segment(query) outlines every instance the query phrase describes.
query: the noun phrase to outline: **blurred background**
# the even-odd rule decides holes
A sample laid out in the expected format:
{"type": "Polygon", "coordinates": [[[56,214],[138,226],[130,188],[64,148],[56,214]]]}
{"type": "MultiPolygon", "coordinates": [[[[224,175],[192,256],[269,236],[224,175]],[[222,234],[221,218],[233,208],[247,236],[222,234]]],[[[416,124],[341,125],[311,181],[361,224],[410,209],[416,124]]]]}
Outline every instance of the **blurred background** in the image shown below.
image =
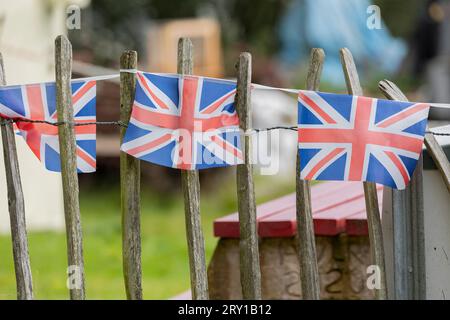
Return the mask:
{"type": "MultiPolygon", "coordinates": [[[[117,73],[120,54],[129,49],[138,51],[139,69],[152,72],[176,72],[176,50],[178,37],[190,37],[194,44],[195,74],[223,78],[235,78],[235,64],[241,51],[250,51],[253,57],[253,82],[277,87],[304,88],[310,48],[323,47],[327,55],[320,90],[345,93],[345,83],[339,60],[339,48],[348,47],[353,53],[366,96],[382,97],[377,89],[378,81],[387,78],[393,81],[414,101],[450,102],[450,2],[442,0],[305,0],[136,0],[118,1],[96,0],[18,0],[14,1],[0,0],[0,50],[3,54],[8,84],[54,80],[53,42],[56,35],[66,33],[74,46],[73,75],[79,77],[117,73]],[[74,8],[80,10],[79,28],[68,30],[67,18],[72,16],[74,8]]],[[[80,195],[84,240],[87,298],[125,298],[122,275],[119,176],[119,132],[116,126],[99,126],[98,132],[96,173],[80,175],[80,195]]],[[[142,163],[142,251],[144,298],[167,299],[189,289],[189,271],[184,226],[184,214],[178,171],[142,163]]],[[[60,180],[59,174],[44,172],[40,163],[28,154],[29,150],[18,142],[26,203],[31,261],[36,298],[64,299],[68,297],[66,282],[66,254],[60,180]],[[36,178],[43,183],[41,188],[36,188],[36,178]]],[[[217,241],[212,234],[212,223],[215,218],[237,211],[234,168],[201,171],[202,215],[208,260],[217,241]]],[[[280,158],[280,173],[274,176],[256,175],[256,194],[258,204],[295,190],[293,175],[295,168],[296,138],[294,132],[280,132],[271,148],[273,158],[280,158]]],[[[296,98],[280,92],[254,90],[252,98],[254,128],[296,124],[296,98]]],[[[0,168],[1,187],[0,236],[0,299],[15,299],[15,283],[3,172],[0,168]]],[[[119,116],[119,83],[113,80],[99,82],[97,88],[97,117],[99,121],[117,120],[119,116]]],[[[432,111],[431,118],[437,121],[450,121],[449,110],[432,111]]]]}

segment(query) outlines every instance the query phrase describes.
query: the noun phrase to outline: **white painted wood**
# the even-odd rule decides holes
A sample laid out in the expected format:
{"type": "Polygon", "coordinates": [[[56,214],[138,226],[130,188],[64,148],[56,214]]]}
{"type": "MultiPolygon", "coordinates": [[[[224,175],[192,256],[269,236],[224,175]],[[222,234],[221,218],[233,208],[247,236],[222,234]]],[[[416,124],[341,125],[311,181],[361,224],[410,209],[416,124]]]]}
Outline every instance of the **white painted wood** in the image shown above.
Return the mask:
{"type": "Polygon", "coordinates": [[[450,203],[450,197],[438,170],[424,170],[423,178],[424,184],[424,205],[425,213],[424,217],[425,235],[426,282],[426,295],[427,299],[441,299],[450,300],[450,203]]]}

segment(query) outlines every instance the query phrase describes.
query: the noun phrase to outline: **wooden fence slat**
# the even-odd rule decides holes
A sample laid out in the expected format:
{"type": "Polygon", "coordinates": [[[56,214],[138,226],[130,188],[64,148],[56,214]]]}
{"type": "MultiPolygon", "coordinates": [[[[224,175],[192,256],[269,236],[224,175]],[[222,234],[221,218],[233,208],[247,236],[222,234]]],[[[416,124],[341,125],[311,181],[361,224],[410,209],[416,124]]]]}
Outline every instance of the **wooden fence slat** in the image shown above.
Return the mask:
{"type": "MultiPolygon", "coordinates": [[[[298,252],[300,267],[300,279],[303,299],[312,300],[320,300],[320,281],[315,241],[315,237],[312,213],[310,184],[309,181],[301,179],[300,172],[300,157],[297,151],[296,189],[296,206],[297,232],[298,252]]],[[[318,90],[325,56],[323,49],[317,48],[313,48],[311,51],[310,61],[306,81],[306,90],[318,90]]]]}
{"type": "MultiPolygon", "coordinates": [[[[256,208],[253,177],[253,166],[251,162],[251,156],[252,152],[251,139],[250,135],[244,135],[243,139],[244,163],[237,166],[237,192],[240,233],[240,276],[243,298],[252,300],[261,299],[261,279],[258,244],[258,237],[256,225],[256,208]]],[[[245,52],[240,55],[238,64],[237,87],[235,102],[236,102],[236,109],[239,115],[240,129],[244,132],[251,129],[251,57],[250,53],[245,52]]]]}
{"type": "MultiPolygon", "coordinates": [[[[376,188],[376,184],[371,182],[363,182],[365,198],[369,233],[369,235],[372,259],[372,263],[378,266],[380,273],[380,288],[375,290],[375,295],[377,299],[387,299],[386,279],[385,268],[384,248],[383,241],[381,219],[378,204],[378,200],[376,188]]],[[[351,52],[346,48],[342,48],[340,52],[341,61],[349,94],[360,96],[362,96],[363,92],[355,64],[351,52]]]]}
{"type": "Polygon", "coordinates": [[[424,141],[426,147],[428,151],[435,163],[447,188],[447,189],[450,194],[450,163],[444,152],[442,148],[432,133],[426,133],[424,141]]]}
{"type": "MultiPolygon", "coordinates": [[[[392,203],[394,251],[394,287],[393,298],[398,299],[426,299],[425,248],[424,223],[423,184],[423,157],[420,155],[416,168],[409,184],[404,190],[392,190],[392,203]],[[404,265],[409,265],[411,269],[405,270],[404,265]]],[[[408,101],[406,97],[396,85],[388,80],[384,80],[379,82],[379,87],[385,96],[391,100],[408,101]]],[[[433,135],[425,134],[425,145],[433,144],[433,147],[429,149],[430,154],[435,154],[440,159],[443,166],[448,165],[448,160],[433,135]],[[442,151],[443,159],[438,153],[442,151]],[[445,159],[445,163],[441,161],[445,159]]]]}
{"type": "MultiPolygon", "coordinates": [[[[413,299],[417,299],[422,300],[426,299],[426,283],[425,260],[425,227],[424,223],[423,172],[423,157],[421,153],[410,182],[406,189],[410,191],[409,200],[411,204],[411,209],[409,213],[410,217],[411,225],[412,250],[414,254],[412,264],[413,268],[412,277],[414,285],[413,292],[413,299]]],[[[397,190],[395,191],[405,193],[405,190],[397,190]]]]}
{"type": "MultiPolygon", "coordinates": [[[[140,160],[126,153],[121,151],[120,156],[121,205],[122,219],[122,250],[124,279],[127,298],[131,300],[139,300],[143,299],[142,288],[141,253],[140,216],[140,160]]],[[[120,72],[120,119],[122,123],[128,124],[130,119],[132,107],[134,100],[136,81],[135,75],[127,72],[120,72]]],[[[120,69],[137,69],[137,51],[125,51],[120,58],[120,69]]],[[[121,127],[120,132],[120,142],[122,142],[127,128],[121,127]]]]}
{"type": "MultiPolygon", "coordinates": [[[[429,133],[426,133],[424,140],[425,145],[428,151],[435,163],[437,167],[440,172],[446,186],[450,194],[450,163],[447,158],[442,148],[437,141],[433,134],[429,133]]],[[[386,97],[393,100],[408,101],[406,97],[396,85],[392,82],[388,80],[384,80],[379,82],[379,87],[380,89],[386,97]]]]}
{"type": "MultiPolygon", "coordinates": [[[[181,170],[181,174],[182,188],[184,196],[186,230],[190,267],[190,273],[192,297],[195,300],[205,300],[209,299],[204,241],[201,225],[200,206],[200,187],[198,170],[181,170]]],[[[191,40],[187,38],[180,38],[178,44],[178,73],[188,75],[193,73],[193,48],[191,40]]]]}
{"type": "MultiPolygon", "coordinates": [[[[12,123],[8,122],[4,118],[0,118],[1,131],[4,159],[7,188],[8,205],[10,217],[11,233],[12,240],[17,293],[18,300],[29,300],[33,299],[33,294],[32,277],[30,265],[26,226],[24,197],[21,182],[14,130],[12,123]]],[[[6,81],[3,62],[3,58],[0,52],[0,85],[6,85],[6,81]]]]}
{"type": "Polygon", "coordinates": [[[73,110],[71,88],[71,77],[72,47],[68,39],[63,35],[59,35],[55,41],[55,63],[56,85],[56,104],[58,121],[65,123],[58,126],[59,146],[60,152],[62,181],[66,231],[69,268],[74,268],[70,278],[74,280],[73,287],[69,289],[71,299],[76,300],[81,300],[85,298],[84,277],[84,267],[79,202],[79,191],[77,171],[77,162],[75,132],[73,124],[73,110]]]}

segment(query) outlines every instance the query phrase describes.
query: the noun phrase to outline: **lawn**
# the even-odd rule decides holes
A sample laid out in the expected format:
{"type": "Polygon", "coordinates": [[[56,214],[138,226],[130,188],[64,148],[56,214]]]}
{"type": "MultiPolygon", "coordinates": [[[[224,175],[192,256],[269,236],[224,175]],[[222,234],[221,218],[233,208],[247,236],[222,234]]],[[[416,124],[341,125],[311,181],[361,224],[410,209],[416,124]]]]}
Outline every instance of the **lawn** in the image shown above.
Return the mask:
{"type": "MultiPolygon", "coordinates": [[[[141,213],[143,283],[144,299],[166,299],[189,289],[189,275],[187,249],[185,237],[184,212],[181,192],[171,195],[161,195],[149,190],[142,190],[141,213]]],[[[122,274],[121,245],[121,225],[119,191],[119,185],[80,191],[80,198],[83,232],[87,299],[125,299],[122,274]]],[[[29,232],[30,255],[33,277],[34,290],[36,299],[68,299],[68,293],[66,286],[66,242],[64,233],[50,232],[29,232]]],[[[203,228],[205,237],[207,260],[211,257],[217,240],[212,235],[212,223],[214,219],[235,211],[237,207],[236,203],[234,175],[229,175],[228,179],[219,184],[215,184],[216,190],[202,190],[201,207],[203,228]]],[[[16,299],[16,294],[10,235],[0,235],[0,299],[16,299]]],[[[294,182],[273,181],[275,177],[256,177],[256,193],[258,204],[294,190],[294,182]]]]}

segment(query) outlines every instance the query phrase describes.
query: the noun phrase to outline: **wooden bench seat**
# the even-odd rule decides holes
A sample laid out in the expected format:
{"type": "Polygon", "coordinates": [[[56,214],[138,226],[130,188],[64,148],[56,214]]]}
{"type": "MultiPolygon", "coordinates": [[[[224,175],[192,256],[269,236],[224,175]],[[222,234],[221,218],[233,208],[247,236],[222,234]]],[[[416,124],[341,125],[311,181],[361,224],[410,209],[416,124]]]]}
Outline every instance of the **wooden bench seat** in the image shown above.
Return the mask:
{"type": "MultiPolygon", "coordinates": [[[[334,236],[344,232],[350,235],[367,235],[367,223],[366,219],[364,195],[362,184],[358,182],[325,182],[313,186],[311,193],[315,234],[322,236],[334,236]]],[[[263,238],[270,237],[294,237],[297,231],[296,222],[296,214],[295,193],[282,197],[257,206],[257,226],[259,236],[263,238]]],[[[239,227],[238,214],[234,213],[230,215],[214,220],[214,236],[222,238],[239,238],[239,227]]],[[[382,201],[382,186],[377,187],[380,206],[382,201]]]]}
{"type": "MultiPolygon", "coordinates": [[[[311,192],[315,235],[320,277],[322,299],[373,299],[373,293],[366,286],[366,269],[370,262],[370,252],[363,186],[361,182],[324,182],[313,186],[311,192]]],[[[295,236],[297,231],[295,194],[290,194],[257,206],[257,228],[260,239],[260,257],[263,299],[296,299],[301,297],[301,293],[295,236]]],[[[233,214],[214,220],[214,235],[220,238],[208,269],[211,299],[238,299],[242,298],[239,280],[239,228],[238,213],[233,214]]],[[[382,186],[377,186],[380,209],[381,207],[383,192],[382,186]]]]}

